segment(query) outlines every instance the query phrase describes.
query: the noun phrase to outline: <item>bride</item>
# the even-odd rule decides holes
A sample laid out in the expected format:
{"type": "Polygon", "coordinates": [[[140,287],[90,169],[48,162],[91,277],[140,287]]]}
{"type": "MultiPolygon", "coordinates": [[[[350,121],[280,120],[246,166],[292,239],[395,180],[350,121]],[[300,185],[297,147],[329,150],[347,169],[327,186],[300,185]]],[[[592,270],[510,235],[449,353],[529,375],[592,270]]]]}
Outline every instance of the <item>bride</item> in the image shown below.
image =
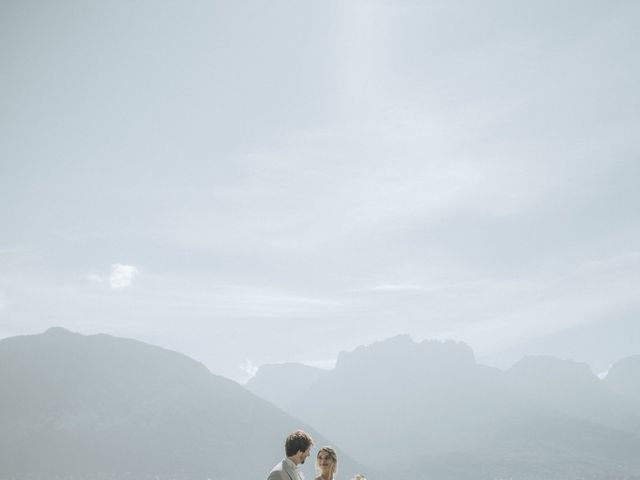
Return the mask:
{"type": "Polygon", "coordinates": [[[314,480],[334,480],[335,475],[337,472],[337,455],[335,449],[329,446],[325,446],[320,448],[317,454],[316,463],[316,470],[319,474],[314,480]]]}

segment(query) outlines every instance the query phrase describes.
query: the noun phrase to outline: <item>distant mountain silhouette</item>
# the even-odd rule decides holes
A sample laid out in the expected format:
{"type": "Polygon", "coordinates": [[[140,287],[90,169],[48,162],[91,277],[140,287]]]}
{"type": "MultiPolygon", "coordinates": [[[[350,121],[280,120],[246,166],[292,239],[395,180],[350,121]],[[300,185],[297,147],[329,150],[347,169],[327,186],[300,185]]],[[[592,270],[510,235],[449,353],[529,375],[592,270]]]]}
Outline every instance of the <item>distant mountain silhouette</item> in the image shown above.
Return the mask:
{"type": "Polygon", "coordinates": [[[611,389],[592,372],[587,364],[548,356],[527,356],[506,372],[511,385],[519,389],[521,394],[537,405],[546,407],[548,413],[580,418],[596,423],[616,428],[629,429],[640,433],[640,418],[636,417],[633,406],[611,389]]]}
{"type": "Polygon", "coordinates": [[[633,403],[640,414],[640,355],[636,355],[621,360],[615,363],[609,370],[604,380],[605,383],[609,388],[623,396],[633,403]]]}
{"type": "Polygon", "coordinates": [[[588,359],[594,373],[599,374],[608,370],[614,361],[639,353],[640,323],[635,312],[624,311],[593,321],[580,323],[564,329],[530,339],[500,352],[478,360],[489,365],[507,368],[525,356],[538,355],[545,355],[564,358],[588,359]]]}
{"type": "Polygon", "coordinates": [[[252,392],[286,411],[290,408],[292,399],[296,399],[303,395],[318,379],[326,371],[321,369],[304,365],[293,363],[285,363],[283,364],[270,364],[262,366],[256,374],[249,380],[245,386],[252,392]]]}
{"type": "Polygon", "coordinates": [[[321,429],[322,433],[340,442],[358,459],[396,478],[478,479],[510,478],[519,479],[640,478],[640,422],[627,401],[597,378],[586,365],[550,357],[528,357],[506,372],[477,364],[470,348],[464,343],[427,341],[416,343],[406,336],[400,336],[340,354],[335,369],[325,372],[309,387],[307,378],[301,396],[288,402],[288,412],[321,429]]]}
{"type": "MultiPolygon", "coordinates": [[[[0,341],[0,478],[135,478],[230,479],[264,478],[273,465],[283,457],[283,441],[287,433],[297,428],[307,428],[319,444],[328,442],[318,433],[230,380],[211,374],[204,366],[181,354],[136,341],[103,335],[83,336],[57,327],[39,335],[14,337],[0,341]]],[[[364,469],[343,453],[341,459],[343,470],[349,472],[364,469]]],[[[307,475],[313,475],[312,461],[306,465],[307,475]]]]}

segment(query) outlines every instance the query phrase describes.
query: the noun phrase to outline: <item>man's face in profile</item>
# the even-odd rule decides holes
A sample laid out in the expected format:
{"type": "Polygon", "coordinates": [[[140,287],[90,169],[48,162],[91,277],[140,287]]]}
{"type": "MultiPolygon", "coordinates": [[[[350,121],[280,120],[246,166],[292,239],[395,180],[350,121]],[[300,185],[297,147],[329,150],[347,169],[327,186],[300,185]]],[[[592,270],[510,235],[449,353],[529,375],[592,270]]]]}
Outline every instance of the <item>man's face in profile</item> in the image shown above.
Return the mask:
{"type": "Polygon", "coordinates": [[[304,464],[305,460],[310,456],[311,449],[311,445],[306,451],[300,453],[300,464],[304,464]]]}

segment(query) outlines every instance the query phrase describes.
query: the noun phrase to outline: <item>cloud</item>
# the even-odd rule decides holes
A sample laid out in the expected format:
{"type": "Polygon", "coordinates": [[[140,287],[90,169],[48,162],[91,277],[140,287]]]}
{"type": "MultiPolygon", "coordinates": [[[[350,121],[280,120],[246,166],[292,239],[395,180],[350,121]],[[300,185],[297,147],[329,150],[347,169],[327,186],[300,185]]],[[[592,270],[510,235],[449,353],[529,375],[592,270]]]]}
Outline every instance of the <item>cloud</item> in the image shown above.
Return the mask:
{"type": "Polygon", "coordinates": [[[139,270],[134,266],[117,263],[111,265],[111,272],[109,278],[110,287],[115,290],[126,288],[131,286],[135,277],[139,274],[139,270]]]}
{"type": "Polygon", "coordinates": [[[117,263],[111,265],[111,270],[109,276],[105,277],[95,273],[91,273],[86,277],[90,282],[97,283],[101,283],[108,282],[111,289],[116,290],[126,288],[132,286],[134,278],[139,274],[139,270],[136,266],[117,263]]]}
{"type": "Polygon", "coordinates": [[[250,359],[246,359],[245,364],[240,366],[239,368],[248,375],[250,376],[248,377],[252,377],[257,373],[258,369],[258,368],[250,359]]]}

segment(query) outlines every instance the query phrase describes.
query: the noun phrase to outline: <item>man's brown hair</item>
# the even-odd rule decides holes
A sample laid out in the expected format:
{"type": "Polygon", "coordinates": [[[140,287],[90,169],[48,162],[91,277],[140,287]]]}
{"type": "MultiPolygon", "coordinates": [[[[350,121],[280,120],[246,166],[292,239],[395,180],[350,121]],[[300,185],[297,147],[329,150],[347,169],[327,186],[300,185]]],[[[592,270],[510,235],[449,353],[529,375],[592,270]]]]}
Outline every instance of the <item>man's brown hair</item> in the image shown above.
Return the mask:
{"type": "Polygon", "coordinates": [[[285,448],[286,456],[290,457],[294,455],[300,451],[304,452],[311,446],[313,445],[313,441],[310,435],[303,431],[298,430],[288,435],[285,442],[285,448]]]}

